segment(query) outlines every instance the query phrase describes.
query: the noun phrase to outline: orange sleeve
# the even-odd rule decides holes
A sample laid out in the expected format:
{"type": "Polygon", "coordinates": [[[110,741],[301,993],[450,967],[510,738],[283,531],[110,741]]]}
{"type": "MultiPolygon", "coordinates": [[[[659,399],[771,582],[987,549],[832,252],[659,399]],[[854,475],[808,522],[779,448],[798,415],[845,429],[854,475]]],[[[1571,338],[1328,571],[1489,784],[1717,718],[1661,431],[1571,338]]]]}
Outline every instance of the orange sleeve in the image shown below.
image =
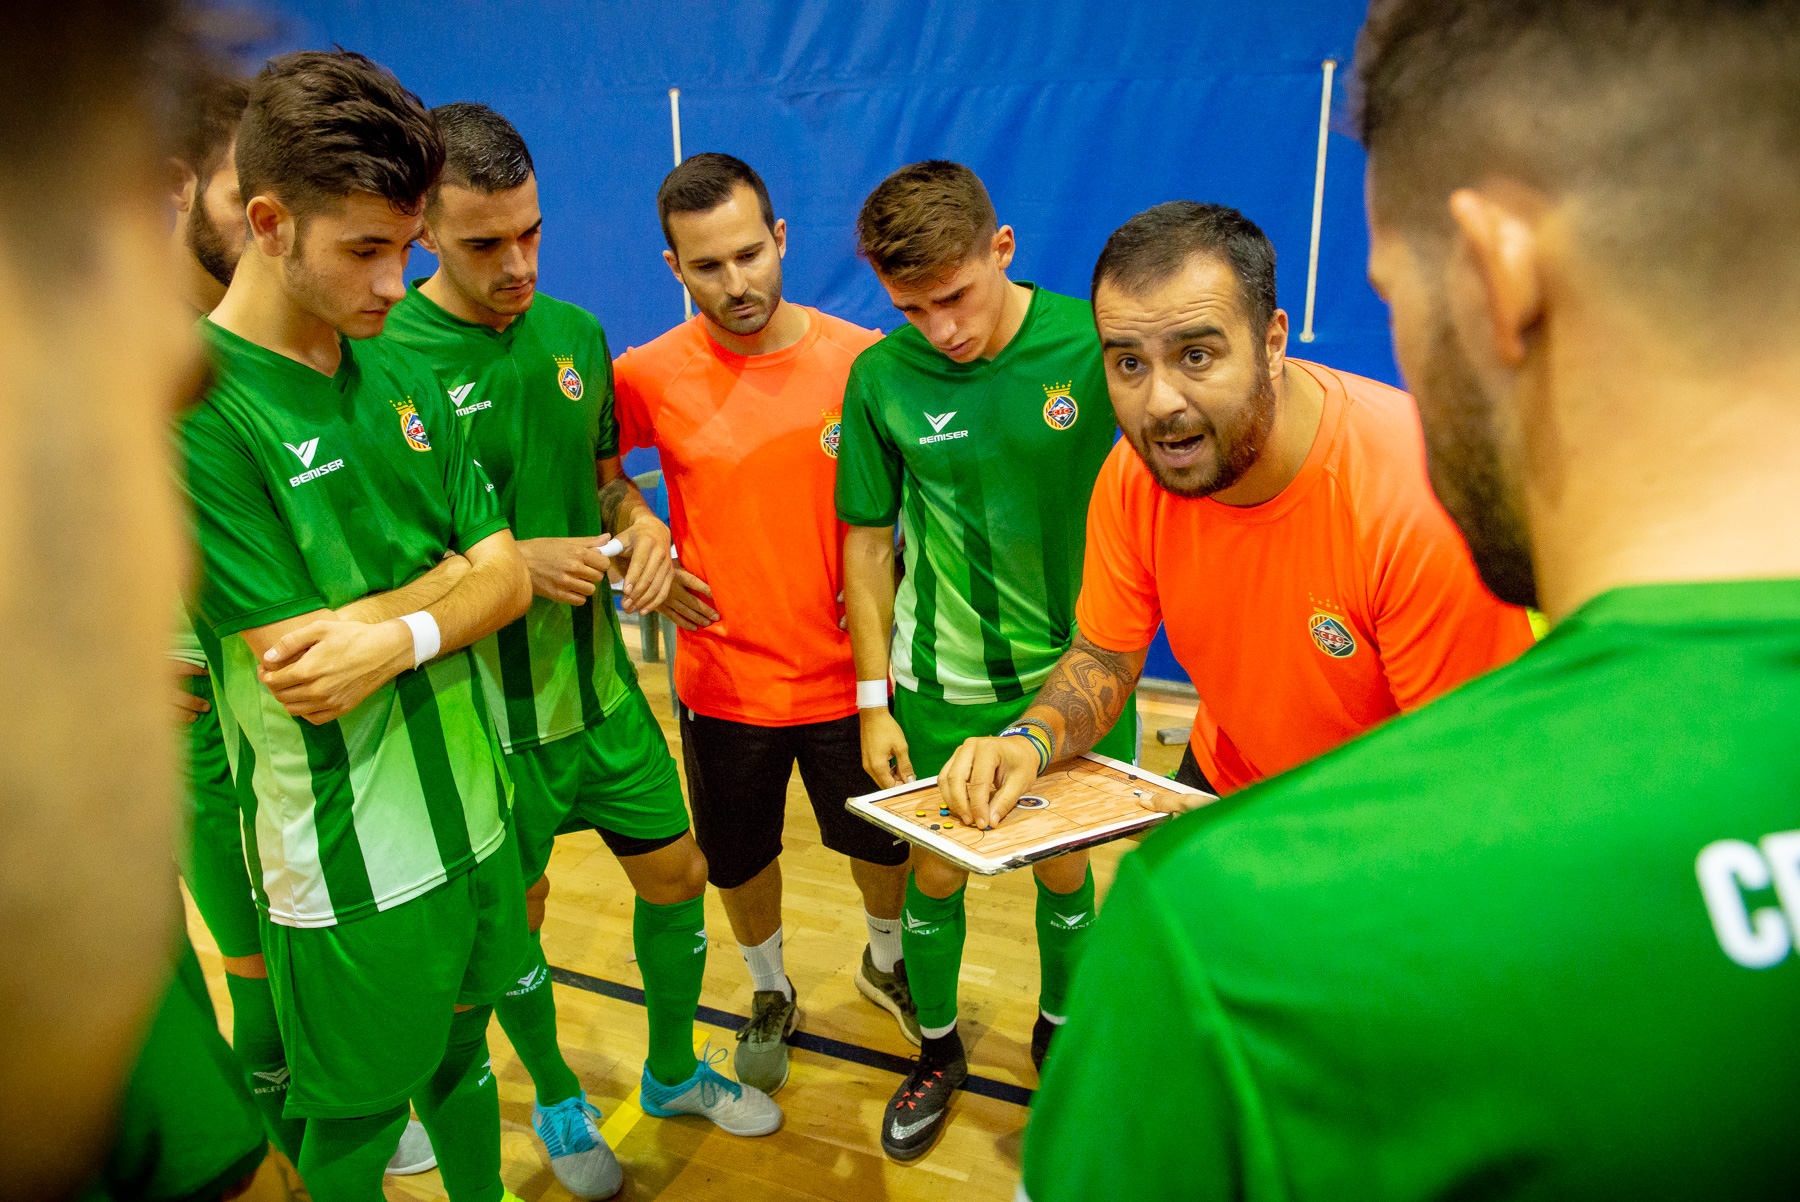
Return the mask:
{"type": "Polygon", "coordinates": [[[1526,610],[1499,602],[1481,582],[1459,531],[1433,498],[1424,496],[1376,532],[1375,637],[1391,692],[1402,712],[1411,711],[1471,679],[1516,658],[1534,643],[1526,610]]]}
{"type": "Polygon", "coordinates": [[[1082,584],[1076,611],[1077,624],[1083,636],[1099,647],[1118,652],[1137,651],[1150,645],[1162,621],[1157,584],[1149,563],[1153,523],[1153,503],[1144,478],[1134,480],[1135,452],[1126,440],[1118,440],[1100,472],[1088,507],[1082,584]]]}
{"type": "Polygon", "coordinates": [[[629,349],[613,361],[614,381],[614,409],[618,432],[618,444],[620,453],[639,447],[655,446],[655,433],[639,383],[638,374],[639,356],[634,349],[629,349]]]}

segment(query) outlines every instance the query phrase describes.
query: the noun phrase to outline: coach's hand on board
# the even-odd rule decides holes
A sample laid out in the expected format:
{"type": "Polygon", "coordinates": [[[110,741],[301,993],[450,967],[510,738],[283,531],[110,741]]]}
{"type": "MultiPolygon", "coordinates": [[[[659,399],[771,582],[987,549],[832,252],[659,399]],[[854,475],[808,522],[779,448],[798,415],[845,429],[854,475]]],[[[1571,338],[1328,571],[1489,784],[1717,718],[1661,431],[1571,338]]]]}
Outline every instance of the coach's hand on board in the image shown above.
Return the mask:
{"type": "Polygon", "coordinates": [[[659,609],[667,600],[673,580],[674,562],[671,552],[672,536],[668,528],[653,514],[643,510],[617,538],[624,546],[617,556],[628,561],[623,580],[623,607],[627,613],[644,613],[659,609]]]}
{"type": "Polygon", "coordinates": [[[1137,803],[1141,808],[1154,812],[1178,814],[1187,812],[1211,801],[1211,797],[1203,795],[1177,794],[1170,792],[1152,791],[1148,796],[1138,798],[1137,803]]]}
{"type": "Polygon", "coordinates": [[[672,619],[681,630],[691,631],[701,629],[718,620],[719,614],[710,603],[711,589],[703,580],[678,567],[674,569],[668,598],[659,608],[659,612],[672,619]]]}
{"type": "Polygon", "coordinates": [[[183,686],[182,679],[207,675],[208,670],[205,666],[195,665],[184,661],[171,659],[169,663],[171,674],[176,678],[173,685],[175,707],[182,722],[192,724],[200,715],[212,709],[210,703],[195,695],[183,686]]]}
{"type": "Polygon", "coordinates": [[[405,622],[396,619],[376,624],[330,620],[312,622],[283,636],[266,651],[258,668],[258,677],[290,714],[319,725],[342,716],[399,673],[413,667],[414,642],[412,632],[405,622]]]}
{"type": "Polygon", "coordinates": [[[1015,736],[996,737],[972,737],[965,740],[938,775],[938,787],[944,803],[958,820],[978,829],[992,829],[1013,809],[1022,793],[1039,777],[1040,755],[1029,739],[1015,736]]]}
{"type": "Polygon", "coordinates": [[[907,740],[899,725],[885,706],[859,709],[860,730],[864,769],[880,788],[889,788],[916,780],[916,775],[910,763],[907,740]]]}
{"type": "Polygon", "coordinates": [[[612,560],[596,548],[606,540],[606,535],[594,536],[538,538],[518,541],[516,545],[527,565],[534,594],[551,600],[573,605],[582,605],[602,587],[612,560]]]}

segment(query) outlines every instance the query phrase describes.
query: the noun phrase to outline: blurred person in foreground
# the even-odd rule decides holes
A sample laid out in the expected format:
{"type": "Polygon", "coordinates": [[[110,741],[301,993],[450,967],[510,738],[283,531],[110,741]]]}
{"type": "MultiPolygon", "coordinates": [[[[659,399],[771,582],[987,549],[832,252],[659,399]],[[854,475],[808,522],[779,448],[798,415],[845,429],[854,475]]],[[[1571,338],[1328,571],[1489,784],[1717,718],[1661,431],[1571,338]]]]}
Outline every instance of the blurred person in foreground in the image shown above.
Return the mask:
{"type": "Polygon", "coordinates": [[[1358,46],[1359,130],[1369,153],[1370,275],[1390,304],[1398,359],[1419,403],[1433,484],[1497,596],[1544,610],[1555,629],[1520,660],[1307,766],[1173,822],[1125,859],[1085,957],[1067,1025],[1025,1137],[1023,1190],[1039,1202],[1069,1198],[1769,1197],[1792,1193],[1792,1132],[1800,1115],[1800,747],[1792,736],[1800,695],[1800,354],[1786,330],[1800,301],[1800,4],[1685,0],[1397,1],[1374,6],[1358,46]]]}

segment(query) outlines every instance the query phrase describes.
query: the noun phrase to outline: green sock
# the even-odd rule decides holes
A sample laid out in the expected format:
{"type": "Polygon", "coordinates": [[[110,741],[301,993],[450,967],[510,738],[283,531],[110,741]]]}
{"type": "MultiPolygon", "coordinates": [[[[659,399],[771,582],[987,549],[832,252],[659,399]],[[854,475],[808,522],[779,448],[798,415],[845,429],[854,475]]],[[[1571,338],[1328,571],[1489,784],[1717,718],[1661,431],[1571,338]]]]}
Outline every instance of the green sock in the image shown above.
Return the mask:
{"type": "Polygon", "coordinates": [[[383,1202],[385,1171],[408,1121],[408,1108],[403,1104],[376,1116],[345,1119],[313,1119],[309,1122],[301,1160],[296,1164],[314,1202],[383,1202]]]}
{"type": "Polygon", "coordinates": [[[580,1082],[564,1060],[557,1037],[555,1003],[539,931],[530,934],[530,953],[524,967],[528,970],[518,978],[521,987],[504,995],[495,1005],[496,1014],[517,1055],[534,1082],[538,1104],[549,1107],[580,1094],[580,1082]]]}
{"type": "Polygon", "coordinates": [[[454,1014],[445,1053],[434,1075],[411,1100],[432,1141],[446,1193],[458,1202],[500,1202],[504,1192],[500,1177],[500,1126],[497,1089],[486,1042],[486,1030],[493,1007],[481,1006],[454,1014]]]}
{"type": "Polygon", "coordinates": [[[646,997],[649,1040],[647,1066],[657,1081],[665,1085],[677,1085],[693,1076],[699,1064],[693,1050],[693,1027],[702,985],[707,946],[702,896],[670,905],[655,905],[639,897],[635,903],[633,937],[646,997]]]}
{"type": "Polygon", "coordinates": [[[917,1018],[921,1028],[940,1028],[953,1024],[957,1016],[957,987],[966,931],[965,886],[945,899],[930,898],[917,887],[916,876],[909,873],[903,917],[902,944],[908,980],[917,1010],[917,1018]]]}
{"type": "Polygon", "coordinates": [[[1041,968],[1040,1007],[1044,1013],[1058,1018],[1066,1017],[1068,990],[1079,955],[1095,916],[1095,893],[1093,877],[1090,866],[1081,885],[1071,893],[1061,894],[1049,890],[1041,879],[1037,880],[1036,925],[1041,968]]]}
{"type": "Polygon", "coordinates": [[[299,1164],[306,1122],[304,1118],[286,1118],[283,1113],[288,1090],[288,1069],[269,982],[266,978],[250,978],[226,973],[226,982],[233,1005],[233,1050],[242,1065],[246,1081],[273,1143],[295,1166],[299,1164]]]}

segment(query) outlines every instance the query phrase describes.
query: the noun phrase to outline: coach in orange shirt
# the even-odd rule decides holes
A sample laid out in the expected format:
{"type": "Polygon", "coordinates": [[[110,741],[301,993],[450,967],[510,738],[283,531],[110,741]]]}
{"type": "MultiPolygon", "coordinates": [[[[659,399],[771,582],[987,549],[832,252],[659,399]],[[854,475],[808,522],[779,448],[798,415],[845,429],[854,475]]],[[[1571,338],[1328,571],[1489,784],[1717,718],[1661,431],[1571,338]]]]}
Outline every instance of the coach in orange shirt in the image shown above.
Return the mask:
{"type": "Polygon", "coordinates": [[[1533,642],[1526,611],[1499,602],[1479,580],[1467,547],[1430,489],[1419,417],[1410,395],[1377,382],[1287,357],[1288,318],[1275,304],[1275,251],[1259,227],[1231,208],[1173,201],[1140,213],[1111,235],[1094,269],[1093,300],[1110,395],[1125,438],[1113,447],[1092,495],[1076,639],[1019,723],[1026,732],[966,740],[939,778],[941,792],[960,819],[985,826],[1001,819],[1047,761],[1067,759],[1094,746],[1135,686],[1159,623],[1202,698],[1177,780],[1211,792],[1229,793],[1291,768],[1518,655],[1533,642]]]}
{"type": "Polygon", "coordinates": [[[833,504],[840,414],[851,361],[881,335],[782,298],[785,222],[775,219],[765,184],[749,166],[727,154],[693,155],[669,174],[657,194],[669,265],[691,294],[700,314],[641,348],[630,349],[614,364],[620,447],[653,446],[660,451],[682,570],[669,612],[684,627],[674,677],[694,829],[753,980],[752,1020],[739,1032],[735,1066],[739,1080],[773,1094],[788,1077],[785,1039],[800,1019],[796,996],[783,964],[781,849],[787,785],[797,760],[825,845],[847,856],[864,902],[869,941],[855,980],[860,992],[893,1014],[911,1044],[921,1040],[901,957],[900,923],[909,848],[844,809],[846,797],[878,789],[863,770],[852,649],[839,624],[843,531],[833,504]]]}

